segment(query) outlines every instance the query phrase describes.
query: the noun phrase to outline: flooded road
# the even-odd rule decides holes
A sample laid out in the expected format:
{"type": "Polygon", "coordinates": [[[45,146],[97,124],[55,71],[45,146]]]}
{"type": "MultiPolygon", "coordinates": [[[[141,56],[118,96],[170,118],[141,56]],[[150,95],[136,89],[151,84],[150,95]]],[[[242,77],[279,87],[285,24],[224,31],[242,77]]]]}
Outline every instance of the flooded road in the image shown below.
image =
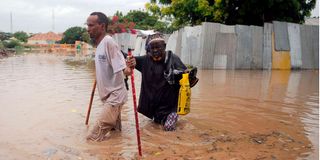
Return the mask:
{"type": "MultiPolygon", "coordinates": [[[[143,159],[231,159],[235,160],[248,159],[271,159],[275,160],[290,159],[319,159],[319,75],[318,70],[287,71],[260,71],[238,70],[234,71],[218,70],[202,70],[197,72],[200,81],[192,90],[191,111],[188,115],[180,117],[176,132],[164,132],[159,125],[153,123],[142,115],[139,115],[143,159]]],[[[0,159],[94,159],[137,159],[137,150],[131,90],[129,92],[129,99],[122,111],[122,131],[113,131],[107,140],[100,143],[96,142],[87,142],[85,138],[95,121],[102,107],[96,91],[88,127],[84,124],[94,79],[94,71],[93,66],[80,63],[68,63],[64,60],[68,57],[43,54],[30,54],[0,59],[0,159]]],[[[140,80],[139,73],[135,71],[136,91],[140,90],[140,80]]]]}

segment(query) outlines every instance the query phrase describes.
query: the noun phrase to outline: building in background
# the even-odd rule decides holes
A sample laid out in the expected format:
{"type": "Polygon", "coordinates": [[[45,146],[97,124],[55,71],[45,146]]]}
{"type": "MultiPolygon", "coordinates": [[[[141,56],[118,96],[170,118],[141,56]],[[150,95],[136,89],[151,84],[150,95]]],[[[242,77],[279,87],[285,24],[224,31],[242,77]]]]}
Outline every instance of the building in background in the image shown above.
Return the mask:
{"type": "Polygon", "coordinates": [[[61,40],[63,35],[61,34],[57,34],[53,32],[47,32],[49,33],[44,33],[34,34],[32,37],[28,38],[28,40],[27,44],[54,44],[59,41],[61,40]]]}

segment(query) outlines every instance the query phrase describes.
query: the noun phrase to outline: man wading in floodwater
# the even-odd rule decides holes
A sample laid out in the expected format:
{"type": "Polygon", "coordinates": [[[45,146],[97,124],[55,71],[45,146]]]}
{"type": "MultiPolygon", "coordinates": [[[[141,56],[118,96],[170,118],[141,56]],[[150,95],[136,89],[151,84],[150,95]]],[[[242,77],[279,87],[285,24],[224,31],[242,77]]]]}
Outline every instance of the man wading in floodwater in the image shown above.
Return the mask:
{"type": "Polygon", "coordinates": [[[99,117],[90,135],[86,136],[88,140],[98,141],[102,141],[107,133],[112,129],[116,129],[121,130],[121,109],[123,105],[127,100],[127,91],[123,80],[124,78],[123,73],[126,75],[130,75],[132,71],[129,67],[126,67],[126,63],[124,58],[118,46],[114,40],[108,35],[106,33],[108,25],[108,20],[106,15],[100,12],[94,12],[87,18],[87,22],[88,32],[90,37],[93,41],[96,48],[95,58],[96,76],[97,86],[100,98],[103,103],[103,107],[99,117]]]}

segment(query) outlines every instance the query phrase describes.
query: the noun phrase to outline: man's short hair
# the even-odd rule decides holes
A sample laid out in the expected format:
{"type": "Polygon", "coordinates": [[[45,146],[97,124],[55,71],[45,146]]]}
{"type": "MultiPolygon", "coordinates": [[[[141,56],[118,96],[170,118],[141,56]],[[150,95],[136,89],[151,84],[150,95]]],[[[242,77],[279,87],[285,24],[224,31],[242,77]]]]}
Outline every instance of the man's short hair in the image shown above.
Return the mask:
{"type": "Polygon", "coordinates": [[[108,24],[108,19],[106,15],[104,13],[100,12],[94,12],[89,15],[92,16],[96,15],[98,18],[98,23],[101,24],[105,24],[105,28],[107,32],[108,24]]]}

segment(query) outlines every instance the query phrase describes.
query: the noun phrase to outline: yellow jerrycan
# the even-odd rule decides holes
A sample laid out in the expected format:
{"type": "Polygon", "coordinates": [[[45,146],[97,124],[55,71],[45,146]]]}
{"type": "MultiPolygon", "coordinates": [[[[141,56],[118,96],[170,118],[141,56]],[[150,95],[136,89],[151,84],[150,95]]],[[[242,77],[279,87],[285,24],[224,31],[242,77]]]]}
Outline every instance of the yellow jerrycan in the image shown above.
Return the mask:
{"type": "Polygon", "coordinates": [[[189,81],[189,73],[185,73],[182,75],[182,79],[179,81],[180,87],[178,101],[178,105],[177,114],[181,115],[185,115],[189,113],[190,112],[190,108],[191,92],[189,81]]]}

